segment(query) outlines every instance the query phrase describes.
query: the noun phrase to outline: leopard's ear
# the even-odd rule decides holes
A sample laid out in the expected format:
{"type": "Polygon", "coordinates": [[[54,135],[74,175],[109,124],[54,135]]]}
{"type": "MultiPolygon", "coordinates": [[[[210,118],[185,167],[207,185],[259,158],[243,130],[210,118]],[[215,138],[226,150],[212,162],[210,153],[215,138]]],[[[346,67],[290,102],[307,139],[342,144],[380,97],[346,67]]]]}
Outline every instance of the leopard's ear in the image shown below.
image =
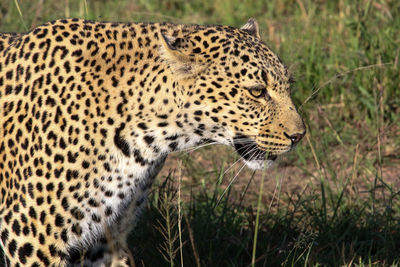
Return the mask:
{"type": "Polygon", "coordinates": [[[245,25],[243,25],[240,29],[247,32],[248,33],[253,36],[260,39],[260,35],[259,28],[258,24],[255,18],[250,18],[245,25]]]}
{"type": "Polygon", "coordinates": [[[178,38],[170,36],[165,35],[161,32],[161,38],[160,55],[161,59],[169,65],[172,71],[177,77],[182,79],[189,78],[193,77],[205,69],[205,65],[200,61],[196,60],[195,56],[189,54],[189,42],[182,38],[178,38]]]}

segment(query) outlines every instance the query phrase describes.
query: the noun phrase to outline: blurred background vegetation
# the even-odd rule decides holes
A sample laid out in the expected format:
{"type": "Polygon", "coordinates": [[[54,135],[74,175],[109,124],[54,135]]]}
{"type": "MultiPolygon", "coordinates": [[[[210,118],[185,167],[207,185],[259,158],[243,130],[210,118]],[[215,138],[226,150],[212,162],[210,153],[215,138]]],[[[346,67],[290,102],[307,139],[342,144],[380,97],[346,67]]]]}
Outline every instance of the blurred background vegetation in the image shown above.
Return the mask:
{"type": "Polygon", "coordinates": [[[252,16],[259,22],[262,38],[285,62],[297,81],[292,90],[292,95],[307,125],[307,135],[295,151],[281,158],[274,168],[266,173],[247,171],[232,150],[221,146],[212,146],[185,153],[177,153],[171,156],[159,177],[142,220],[131,236],[130,243],[137,266],[400,266],[400,66],[400,0],[250,0],[123,0],[119,1],[107,0],[38,0],[32,1],[0,0],[0,32],[27,31],[44,22],[65,17],[75,17],[105,21],[166,21],[175,23],[222,24],[240,27],[252,16]]]}

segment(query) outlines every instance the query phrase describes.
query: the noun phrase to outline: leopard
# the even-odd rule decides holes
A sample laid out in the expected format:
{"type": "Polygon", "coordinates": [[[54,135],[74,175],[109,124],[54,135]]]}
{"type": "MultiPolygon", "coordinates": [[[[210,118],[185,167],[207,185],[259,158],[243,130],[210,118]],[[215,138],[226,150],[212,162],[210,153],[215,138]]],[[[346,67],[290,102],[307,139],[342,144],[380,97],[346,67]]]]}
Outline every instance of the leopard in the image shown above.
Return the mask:
{"type": "Polygon", "coordinates": [[[164,23],[103,22],[70,18],[56,20],[36,27],[25,33],[0,33],[0,243],[4,253],[6,266],[133,266],[134,262],[127,244],[127,236],[135,225],[143,211],[150,189],[168,154],[210,143],[217,143],[232,147],[252,170],[264,170],[270,167],[280,155],[292,150],[306,134],[305,124],[291,97],[292,75],[282,61],[261,39],[258,22],[252,17],[241,28],[219,25],[195,25],[164,23]]]}

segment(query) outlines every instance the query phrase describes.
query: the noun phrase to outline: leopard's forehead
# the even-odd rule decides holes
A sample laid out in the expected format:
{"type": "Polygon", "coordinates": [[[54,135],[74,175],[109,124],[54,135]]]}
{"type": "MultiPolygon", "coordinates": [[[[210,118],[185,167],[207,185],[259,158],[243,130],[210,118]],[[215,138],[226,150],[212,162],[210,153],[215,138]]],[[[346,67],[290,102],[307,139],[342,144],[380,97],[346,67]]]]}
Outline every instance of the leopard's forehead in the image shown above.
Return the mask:
{"type": "MultiPolygon", "coordinates": [[[[261,39],[257,38],[242,30],[228,26],[190,26],[183,30],[185,36],[181,39],[188,39],[190,43],[186,48],[191,56],[216,64],[227,71],[238,70],[240,77],[244,82],[252,80],[264,80],[267,75],[270,83],[288,84],[289,79],[289,73],[286,67],[281,60],[261,39]]],[[[235,78],[240,78],[237,74],[235,78]]]]}

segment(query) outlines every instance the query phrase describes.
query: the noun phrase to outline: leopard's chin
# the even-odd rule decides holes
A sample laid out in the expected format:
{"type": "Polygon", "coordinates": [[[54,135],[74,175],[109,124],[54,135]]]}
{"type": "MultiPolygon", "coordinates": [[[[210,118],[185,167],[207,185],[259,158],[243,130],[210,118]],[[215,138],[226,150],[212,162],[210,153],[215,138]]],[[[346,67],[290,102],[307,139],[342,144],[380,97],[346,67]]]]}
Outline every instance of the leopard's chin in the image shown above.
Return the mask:
{"type": "Polygon", "coordinates": [[[244,160],[244,161],[248,168],[252,169],[253,170],[264,170],[269,168],[273,165],[275,161],[273,160],[244,160]]]}
{"type": "Polygon", "coordinates": [[[273,164],[276,159],[277,159],[277,155],[263,150],[258,147],[255,141],[243,135],[239,135],[234,138],[234,147],[249,168],[254,170],[258,170],[270,168],[273,164]]]}

